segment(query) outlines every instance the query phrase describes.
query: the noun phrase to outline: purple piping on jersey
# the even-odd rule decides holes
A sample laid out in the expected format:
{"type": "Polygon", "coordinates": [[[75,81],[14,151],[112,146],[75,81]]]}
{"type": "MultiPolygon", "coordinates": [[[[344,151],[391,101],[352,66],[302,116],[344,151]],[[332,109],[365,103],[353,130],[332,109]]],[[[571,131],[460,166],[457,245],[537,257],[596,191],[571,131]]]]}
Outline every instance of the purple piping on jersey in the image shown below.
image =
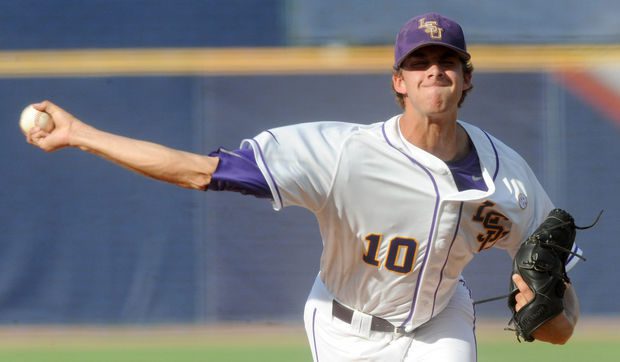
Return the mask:
{"type": "MultiPolygon", "coordinates": [[[[474,340],[475,356],[475,362],[477,361],[477,346],[476,327],[476,314],[475,307],[473,311],[474,313],[474,318],[472,330],[474,340]]],[[[470,294],[471,296],[471,293],[470,294]]]]}
{"type": "Polygon", "coordinates": [[[265,132],[269,134],[273,137],[277,144],[278,143],[279,145],[279,142],[277,138],[270,130],[266,130],[265,132]]]}
{"type": "Polygon", "coordinates": [[[265,160],[262,150],[258,142],[253,139],[249,140],[254,143],[259,152],[260,156],[263,161],[263,163],[276,190],[279,204],[282,205],[282,200],[281,195],[279,189],[271,172],[268,165],[264,162],[265,160]]]}
{"type": "MultiPolygon", "coordinates": [[[[476,310],[473,306],[473,302],[472,303],[473,319],[472,333],[473,333],[475,353],[475,362],[477,361],[477,348],[476,327],[476,310]]],[[[463,279],[459,280],[462,284],[467,290],[469,294],[470,300],[474,301],[473,300],[472,297],[472,293],[470,288],[467,285],[463,279]]]]}
{"type": "MultiPolygon", "coordinates": [[[[574,255],[570,254],[569,257],[566,262],[565,265],[568,265],[570,262],[574,257],[574,255]]],[[[570,251],[575,252],[577,251],[575,249],[576,245],[574,243],[572,250],[570,251]]]]}
{"type": "MultiPolygon", "coordinates": [[[[565,265],[569,265],[573,258],[575,257],[574,254],[571,254],[567,260],[565,264],[565,265]]],[[[571,251],[574,253],[577,253],[578,249],[577,245],[575,244],[574,243],[571,251]]]]}
{"type": "Polygon", "coordinates": [[[313,312],[312,323],[312,331],[313,343],[314,353],[316,361],[317,362],[319,361],[318,356],[318,351],[316,343],[316,339],[315,326],[316,317],[317,309],[315,308],[313,312]]]}
{"type": "Polygon", "coordinates": [[[444,276],[444,272],[448,262],[450,254],[460,227],[460,224],[463,208],[464,203],[461,201],[458,215],[458,219],[454,234],[445,260],[441,270],[440,277],[433,299],[433,304],[431,312],[431,318],[433,317],[437,294],[444,276]]]}
{"type": "Polygon", "coordinates": [[[382,126],[382,133],[388,145],[395,149],[407,158],[414,164],[421,168],[429,177],[433,185],[436,196],[431,226],[428,238],[429,242],[418,276],[414,293],[412,300],[412,306],[408,315],[404,322],[401,324],[401,328],[409,322],[413,315],[416,305],[418,295],[420,288],[420,283],[431,249],[430,244],[433,239],[435,226],[437,220],[440,197],[439,190],[436,181],[428,169],[426,168],[416,160],[394,146],[389,140],[385,131],[385,126],[386,122],[384,122],[382,126]]]}
{"type": "Polygon", "coordinates": [[[493,176],[493,181],[495,181],[498,174],[499,168],[499,158],[498,153],[494,144],[489,134],[483,130],[481,130],[486,136],[491,144],[492,147],[496,158],[496,167],[495,172],[493,176]]]}

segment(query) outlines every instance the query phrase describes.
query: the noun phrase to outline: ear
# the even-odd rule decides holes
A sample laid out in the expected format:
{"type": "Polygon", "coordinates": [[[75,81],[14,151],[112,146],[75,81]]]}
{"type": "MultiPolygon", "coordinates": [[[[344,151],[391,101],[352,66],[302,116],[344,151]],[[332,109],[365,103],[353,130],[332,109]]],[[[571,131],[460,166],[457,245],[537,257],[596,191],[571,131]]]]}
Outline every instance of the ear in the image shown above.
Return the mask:
{"type": "Polygon", "coordinates": [[[394,90],[398,93],[401,94],[406,95],[407,93],[406,85],[401,73],[399,72],[394,72],[392,76],[392,81],[394,90]]]}
{"type": "Polygon", "coordinates": [[[464,81],[463,90],[468,90],[472,88],[472,77],[473,73],[469,72],[471,73],[465,73],[464,76],[464,81]]]}

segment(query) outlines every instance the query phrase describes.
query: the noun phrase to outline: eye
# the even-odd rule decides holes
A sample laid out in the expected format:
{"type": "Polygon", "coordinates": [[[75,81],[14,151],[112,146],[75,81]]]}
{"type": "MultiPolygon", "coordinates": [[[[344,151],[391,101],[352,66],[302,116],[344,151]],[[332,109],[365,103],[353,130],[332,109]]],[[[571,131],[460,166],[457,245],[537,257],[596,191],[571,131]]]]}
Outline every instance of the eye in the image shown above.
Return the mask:
{"type": "Polygon", "coordinates": [[[421,59],[409,59],[403,63],[402,68],[407,69],[405,70],[422,69],[428,67],[428,61],[421,59]]]}
{"type": "Polygon", "coordinates": [[[450,58],[451,59],[444,59],[440,61],[440,63],[442,66],[451,67],[456,65],[457,63],[458,62],[454,59],[450,58]]]}

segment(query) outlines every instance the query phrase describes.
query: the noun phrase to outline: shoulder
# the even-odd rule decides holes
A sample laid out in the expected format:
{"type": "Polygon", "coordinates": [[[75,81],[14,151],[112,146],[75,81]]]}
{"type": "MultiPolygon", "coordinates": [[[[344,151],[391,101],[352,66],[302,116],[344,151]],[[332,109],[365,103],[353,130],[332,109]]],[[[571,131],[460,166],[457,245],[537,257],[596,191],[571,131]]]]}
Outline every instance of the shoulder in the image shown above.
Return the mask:
{"type": "Polygon", "coordinates": [[[526,161],[518,152],[498,138],[486,130],[463,121],[458,122],[463,126],[474,143],[478,152],[481,157],[500,158],[503,163],[507,163],[514,166],[517,165],[521,165],[529,167],[526,161]]]}
{"type": "Polygon", "coordinates": [[[336,122],[325,121],[321,122],[312,122],[295,124],[266,130],[254,138],[260,143],[267,142],[274,142],[282,145],[309,146],[330,145],[336,148],[344,143],[348,139],[373,126],[363,124],[343,122],[336,122]]]}
{"type": "Polygon", "coordinates": [[[345,122],[327,121],[323,121],[319,122],[309,122],[290,125],[267,130],[267,132],[280,133],[305,133],[336,134],[346,134],[353,133],[367,126],[363,124],[345,122]]]}

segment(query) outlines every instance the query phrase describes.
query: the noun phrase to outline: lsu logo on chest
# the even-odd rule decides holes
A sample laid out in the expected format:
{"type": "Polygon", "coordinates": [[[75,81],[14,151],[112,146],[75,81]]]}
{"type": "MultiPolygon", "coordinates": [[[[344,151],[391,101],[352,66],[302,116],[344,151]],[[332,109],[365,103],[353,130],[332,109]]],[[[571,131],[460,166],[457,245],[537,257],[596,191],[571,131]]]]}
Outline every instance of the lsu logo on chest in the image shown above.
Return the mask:
{"type": "Polygon", "coordinates": [[[478,252],[491,247],[499,240],[505,237],[509,234],[512,223],[510,219],[500,212],[495,208],[496,204],[488,200],[480,204],[473,215],[472,220],[473,221],[481,226],[482,231],[474,237],[479,244],[478,252]]]}

